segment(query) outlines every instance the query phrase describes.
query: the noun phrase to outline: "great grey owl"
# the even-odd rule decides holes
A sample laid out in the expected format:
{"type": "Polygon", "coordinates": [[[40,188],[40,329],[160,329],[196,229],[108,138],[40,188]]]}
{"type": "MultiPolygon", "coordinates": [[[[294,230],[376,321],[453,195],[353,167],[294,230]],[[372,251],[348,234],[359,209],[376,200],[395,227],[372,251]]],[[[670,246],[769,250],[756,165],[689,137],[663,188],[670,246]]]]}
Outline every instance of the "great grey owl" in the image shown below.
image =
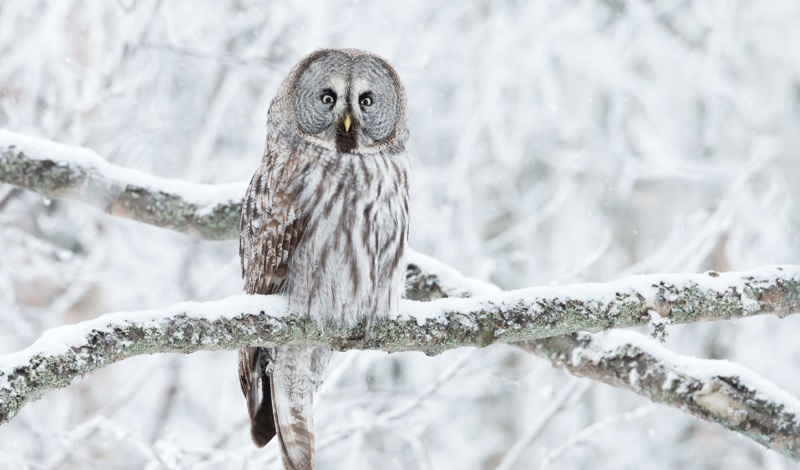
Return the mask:
{"type": "MultiPolygon", "coordinates": [[[[408,175],[410,162],[404,146],[408,138],[405,92],[396,72],[387,61],[371,53],[349,49],[323,49],[302,58],[283,81],[269,107],[265,150],[262,163],[252,178],[244,200],[241,220],[240,253],[246,294],[285,294],[291,310],[326,324],[350,325],[365,319],[369,326],[375,319],[395,314],[404,289],[404,257],[408,227],[408,175]]],[[[239,376],[251,419],[251,434],[256,445],[262,447],[277,435],[284,465],[288,469],[314,468],[313,392],[318,387],[331,354],[329,346],[297,343],[275,348],[250,347],[239,352],[239,376]]]]}

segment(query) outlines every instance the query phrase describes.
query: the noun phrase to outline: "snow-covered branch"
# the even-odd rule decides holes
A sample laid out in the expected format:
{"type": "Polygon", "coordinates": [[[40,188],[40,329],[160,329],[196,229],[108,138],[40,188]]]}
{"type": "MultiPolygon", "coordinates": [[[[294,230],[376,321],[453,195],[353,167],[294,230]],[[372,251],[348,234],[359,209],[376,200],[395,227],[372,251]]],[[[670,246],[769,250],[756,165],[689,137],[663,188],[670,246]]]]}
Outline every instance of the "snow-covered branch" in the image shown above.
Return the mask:
{"type": "Polygon", "coordinates": [[[796,461],[800,461],[800,401],[743,366],[728,361],[703,359],[683,356],[670,352],[651,340],[633,332],[616,330],[604,334],[579,333],[517,343],[521,347],[548,359],[556,366],[567,370],[577,376],[586,377],[635,392],[653,401],[674,407],[703,420],[716,422],[796,461]]]}
{"type": "MultiPolygon", "coordinates": [[[[653,340],[632,331],[613,330],[597,334],[583,332],[512,343],[516,346],[549,360],[554,367],[562,368],[577,376],[590,378],[621,388],[631,390],[653,401],[674,407],[703,420],[720,424],[796,461],[800,461],[800,401],[749,369],[728,361],[701,359],[679,355],[666,349],[653,340]]],[[[453,296],[459,297],[500,291],[496,286],[464,277],[450,268],[422,255],[415,254],[409,267],[409,282],[415,288],[408,292],[421,300],[453,296]]],[[[799,292],[795,289],[793,294],[796,312],[799,292]]]]}
{"type": "MultiPolygon", "coordinates": [[[[23,351],[0,358],[0,423],[9,420],[29,401],[48,389],[66,386],[76,377],[134,355],[221,349],[234,350],[249,345],[275,345],[295,341],[326,342],[338,350],[375,349],[393,352],[414,350],[435,354],[451,348],[544,338],[562,334],[665,322],[682,323],[718,319],[728,319],[767,313],[783,316],[800,311],[800,267],[774,267],[738,273],[677,274],[636,276],[612,283],[533,288],[515,291],[491,293],[471,298],[444,298],[429,302],[403,301],[399,319],[378,323],[367,336],[362,325],[347,330],[315,323],[288,313],[284,299],[278,296],[237,296],[216,302],[180,304],[163,310],[108,314],[93,320],[49,330],[31,346],[23,351]]],[[[421,292],[424,287],[412,264],[411,280],[421,292]]],[[[424,257],[416,256],[417,263],[425,265],[424,257]]],[[[438,286],[440,293],[449,288],[438,286]]]]}
{"type": "Polygon", "coordinates": [[[213,240],[231,239],[237,237],[242,198],[247,182],[218,185],[197,184],[157,177],[142,172],[113,165],[89,149],[65,145],[0,129],[0,182],[23,187],[51,198],[65,197],[80,200],[113,215],[127,218],[213,240]]]}

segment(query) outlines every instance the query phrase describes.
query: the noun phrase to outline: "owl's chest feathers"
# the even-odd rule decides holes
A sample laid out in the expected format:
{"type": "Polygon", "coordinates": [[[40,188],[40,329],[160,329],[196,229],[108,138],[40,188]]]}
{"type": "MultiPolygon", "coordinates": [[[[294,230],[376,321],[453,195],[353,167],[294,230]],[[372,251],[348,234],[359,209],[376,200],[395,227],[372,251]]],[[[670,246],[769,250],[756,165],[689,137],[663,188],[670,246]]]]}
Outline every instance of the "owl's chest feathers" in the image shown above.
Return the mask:
{"type": "Polygon", "coordinates": [[[403,290],[404,267],[403,258],[407,228],[407,183],[408,159],[406,155],[355,155],[324,151],[316,155],[305,155],[306,160],[298,159],[292,192],[299,212],[306,221],[306,229],[299,245],[290,262],[288,290],[290,302],[312,316],[352,323],[363,317],[385,316],[394,313],[403,290]]]}

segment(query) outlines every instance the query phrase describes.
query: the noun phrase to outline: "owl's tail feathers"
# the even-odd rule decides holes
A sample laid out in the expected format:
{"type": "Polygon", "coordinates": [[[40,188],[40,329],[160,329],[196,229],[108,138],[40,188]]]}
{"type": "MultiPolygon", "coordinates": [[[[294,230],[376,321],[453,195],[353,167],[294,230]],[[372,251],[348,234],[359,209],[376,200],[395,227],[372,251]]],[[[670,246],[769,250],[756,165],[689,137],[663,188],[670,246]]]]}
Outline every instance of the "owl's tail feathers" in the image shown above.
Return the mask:
{"type": "Polygon", "coordinates": [[[272,407],[271,382],[266,373],[268,362],[268,351],[264,348],[247,348],[239,351],[239,373],[242,390],[247,402],[248,411],[251,419],[251,437],[257,447],[264,447],[276,434],[276,429],[272,407]]]}
{"type": "Polygon", "coordinates": [[[315,466],[315,441],[313,411],[313,394],[320,384],[331,355],[331,348],[319,345],[313,346],[295,344],[278,347],[275,351],[274,363],[270,374],[272,401],[279,445],[285,470],[313,470],[315,466]]]}
{"type": "Polygon", "coordinates": [[[315,466],[314,449],[315,439],[313,423],[313,387],[306,387],[305,382],[310,382],[310,377],[297,374],[291,369],[284,369],[280,370],[276,367],[270,377],[271,383],[272,401],[278,441],[285,470],[313,470],[315,466]]]}

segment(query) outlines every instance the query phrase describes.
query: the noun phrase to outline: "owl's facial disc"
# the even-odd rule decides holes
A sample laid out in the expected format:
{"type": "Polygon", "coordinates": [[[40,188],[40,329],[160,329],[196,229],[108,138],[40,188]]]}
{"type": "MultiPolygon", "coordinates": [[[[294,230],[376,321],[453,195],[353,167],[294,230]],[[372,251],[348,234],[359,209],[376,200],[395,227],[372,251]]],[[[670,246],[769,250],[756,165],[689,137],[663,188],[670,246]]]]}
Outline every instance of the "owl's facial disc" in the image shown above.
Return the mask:
{"type": "Polygon", "coordinates": [[[379,151],[395,134],[401,102],[398,90],[399,84],[393,71],[382,59],[369,55],[351,56],[341,51],[327,51],[313,58],[300,73],[295,84],[295,117],[297,126],[307,140],[329,149],[344,153],[368,154],[379,151]]]}

